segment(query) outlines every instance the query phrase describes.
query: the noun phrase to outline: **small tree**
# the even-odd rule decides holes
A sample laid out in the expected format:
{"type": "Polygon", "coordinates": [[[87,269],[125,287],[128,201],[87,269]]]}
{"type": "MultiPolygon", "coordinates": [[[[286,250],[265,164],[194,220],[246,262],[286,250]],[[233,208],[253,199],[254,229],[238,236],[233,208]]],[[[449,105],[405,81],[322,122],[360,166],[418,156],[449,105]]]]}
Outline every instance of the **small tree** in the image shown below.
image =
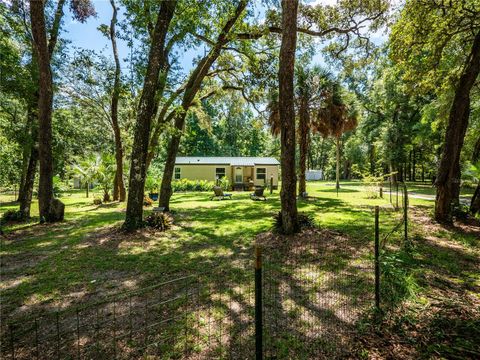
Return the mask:
{"type": "Polygon", "coordinates": [[[74,164],[72,169],[74,174],[80,177],[80,182],[85,184],[86,188],[86,197],[89,198],[89,188],[91,183],[95,180],[101,160],[100,156],[96,156],[94,157],[90,157],[81,161],[76,164],[74,164]]]}
{"type": "Polygon", "coordinates": [[[113,180],[117,174],[115,165],[115,161],[111,155],[105,155],[101,157],[98,167],[97,165],[94,175],[94,179],[98,182],[101,187],[103,191],[103,202],[110,202],[110,191],[112,188],[113,180]]]}
{"type": "Polygon", "coordinates": [[[335,139],[336,147],[336,189],[340,188],[339,180],[340,174],[340,163],[341,137],[345,132],[355,129],[358,123],[358,116],[356,111],[353,106],[348,106],[343,97],[342,98],[341,87],[338,82],[334,82],[329,88],[324,91],[324,105],[320,107],[314,127],[324,138],[328,137],[332,137],[335,139]]]}

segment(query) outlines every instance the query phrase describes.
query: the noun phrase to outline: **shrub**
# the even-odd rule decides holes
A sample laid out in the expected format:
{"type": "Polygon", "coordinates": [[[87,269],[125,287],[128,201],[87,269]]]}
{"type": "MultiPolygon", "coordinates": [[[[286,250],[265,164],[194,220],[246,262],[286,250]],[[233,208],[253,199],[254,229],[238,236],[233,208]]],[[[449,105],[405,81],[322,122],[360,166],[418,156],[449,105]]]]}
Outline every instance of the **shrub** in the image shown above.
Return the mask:
{"type": "MultiPolygon", "coordinates": [[[[313,215],[302,213],[298,213],[297,217],[299,230],[300,229],[311,228],[315,226],[313,215]]],[[[282,232],[282,219],[281,212],[278,212],[274,217],[274,227],[275,231],[280,232],[282,232]]]]}
{"type": "Polygon", "coordinates": [[[462,187],[466,189],[470,189],[472,190],[476,189],[477,185],[474,181],[470,180],[462,180],[461,185],[462,187]]]}
{"type": "Polygon", "coordinates": [[[62,180],[59,176],[54,176],[53,179],[53,192],[55,197],[59,197],[61,194],[61,193],[65,192],[69,190],[69,185],[63,181],[62,180]]]}
{"type": "Polygon", "coordinates": [[[23,216],[21,212],[20,211],[12,210],[7,210],[3,215],[1,221],[1,223],[5,223],[11,221],[21,221],[23,220],[23,216]]]}
{"type": "Polygon", "coordinates": [[[183,179],[172,181],[172,189],[174,192],[197,191],[212,191],[213,187],[214,187],[214,183],[206,180],[191,180],[183,178],[183,179]]]}
{"type": "Polygon", "coordinates": [[[100,205],[102,204],[102,200],[99,198],[94,198],[93,203],[95,205],[100,205]]]}
{"type": "Polygon", "coordinates": [[[364,175],[362,179],[362,180],[366,187],[366,197],[370,199],[374,199],[379,197],[379,188],[384,185],[383,184],[383,176],[364,175]]]}
{"type": "Polygon", "coordinates": [[[162,231],[165,231],[171,227],[173,223],[173,219],[172,218],[168,213],[160,212],[155,212],[150,214],[145,218],[145,222],[146,226],[162,231]]]}
{"type": "Polygon", "coordinates": [[[224,190],[229,190],[230,188],[230,183],[228,179],[229,178],[224,177],[219,180],[219,186],[224,190]]]}

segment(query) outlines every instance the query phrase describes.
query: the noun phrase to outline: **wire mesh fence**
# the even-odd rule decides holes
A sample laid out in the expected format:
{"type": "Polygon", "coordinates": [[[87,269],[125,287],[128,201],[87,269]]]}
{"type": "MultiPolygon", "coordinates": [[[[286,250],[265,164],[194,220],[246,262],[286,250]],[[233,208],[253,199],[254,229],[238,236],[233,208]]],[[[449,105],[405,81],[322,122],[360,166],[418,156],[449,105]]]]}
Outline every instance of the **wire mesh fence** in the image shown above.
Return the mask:
{"type": "MultiPolygon", "coordinates": [[[[218,266],[207,265],[208,270],[198,274],[180,277],[138,290],[120,293],[88,305],[51,312],[40,316],[31,315],[22,319],[2,319],[0,348],[2,359],[130,359],[147,358],[172,359],[255,359],[255,307],[254,258],[252,249],[250,258],[238,260],[218,266]]],[[[263,321],[262,331],[262,354],[267,358],[287,359],[294,358],[327,358],[340,357],[348,351],[349,336],[356,331],[356,324],[373,305],[374,283],[372,251],[344,236],[325,237],[315,231],[308,240],[301,239],[282,244],[264,244],[263,280],[261,284],[263,321]]]]}
{"type": "Polygon", "coordinates": [[[238,269],[234,267],[225,268],[219,266],[207,272],[190,276],[181,277],[135,291],[126,292],[86,306],[55,312],[14,321],[3,319],[1,333],[1,359],[134,359],[150,357],[164,359],[187,358],[195,359],[228,358],[242,358],[253,352],[253,277],[246,278],[239,269],[243,269],[252,262],[246,262],[238,269]]]}
{"type": "Polygon", "coordinates": [[[264,315],[263,344],[265,358],[285,359],[300,358],[316,359],[321,358],[336,358],[348,355],[351,351],[351,335],[357,331],[357,324],[373,306],[374,290],[374,279],[372,249],[363,247],[352,242],[350,238],[339,236],[328,238],[306,237],[270,247],[265,249],[263,263],[263,311],[264,315]]]}

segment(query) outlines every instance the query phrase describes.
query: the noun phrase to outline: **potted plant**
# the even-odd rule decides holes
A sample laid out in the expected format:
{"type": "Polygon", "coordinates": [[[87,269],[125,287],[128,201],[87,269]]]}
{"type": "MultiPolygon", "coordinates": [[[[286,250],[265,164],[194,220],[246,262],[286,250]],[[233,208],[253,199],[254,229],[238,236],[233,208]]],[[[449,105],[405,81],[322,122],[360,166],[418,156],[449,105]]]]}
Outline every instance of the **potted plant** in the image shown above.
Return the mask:
{"type": "Polygon", "coordinates": [[[149,193],[148,192],[148,196],[152,201],[157,201],[159,196],[158,189],[158,185],[156,177],[153,175],[148,175],[146,179],[145,186],[145,187],[149,193]]]}

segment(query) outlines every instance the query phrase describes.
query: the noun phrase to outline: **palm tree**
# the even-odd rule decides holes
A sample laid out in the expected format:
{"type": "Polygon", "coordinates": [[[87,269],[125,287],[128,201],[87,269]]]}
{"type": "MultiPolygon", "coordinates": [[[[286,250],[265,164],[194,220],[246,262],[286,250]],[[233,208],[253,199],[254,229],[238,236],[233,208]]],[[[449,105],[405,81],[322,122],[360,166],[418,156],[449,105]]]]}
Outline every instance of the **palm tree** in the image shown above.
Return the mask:
{"type": "Polygon", "coordinates": [[[89,198],[89,186],[94,180],[97,174],[101,161],[101,157],[97,155],[98,156],[90,157],[79,162],[73,165],[73,173],[80,177],[80,182],[85,183],[86,189],[86,197],[89,198]]]}
{"type": "MultiPolygon", "coordinates": [[[[297,138],[298,136],[300,154],[299,161],[299,177],[298,192],[300,196],[306,193],[306,165],[309,145],[310,143],[310,131],[315,129],[313,124],[311,118],[327,87],[332,85],[333,81],[331,73],[319,66],[309,67],[301,64],[296,67],[295,93],[298,117],[297,138]]],[[[269,115],[268,121],[272,135],[277,136],[280,134],[280,121],[278,105],[278,94],[271,94],[271,96],[268,107],[269,115]]]]}
{"type": "Polygon", "coordinates": [[[339,178],[340,176],[340,162],[341,136],[346,132],[355,128],[358,123],[358,114],[353,106],[348,106],[342,95],[342,90],[340,84],[337,82],[333,82],[323,93],[323,104],[318,111],[317,119],[314,124],[315,130],[319,132],[324,138],[329,137],[334,137],[336,145],[336,189],[340,188],[339,178]]]}
{"type": "Polygon", "coordinates": [[[311,121],[311,115],[314,111],[315,105],[319,102],[326,87],[332,84],[332,75],[326,70],[318,66],[310,68],[306,66],[300,65],[296,67],[296,92],[298,112],[299,117],[298,122],[298,129],[297,133],[299,142],[299,185],[298,192],[300,196],[306,193],[306,165],[309,145],[310,143],[310,132],[313,128],[313,124],[311,121]]]}

